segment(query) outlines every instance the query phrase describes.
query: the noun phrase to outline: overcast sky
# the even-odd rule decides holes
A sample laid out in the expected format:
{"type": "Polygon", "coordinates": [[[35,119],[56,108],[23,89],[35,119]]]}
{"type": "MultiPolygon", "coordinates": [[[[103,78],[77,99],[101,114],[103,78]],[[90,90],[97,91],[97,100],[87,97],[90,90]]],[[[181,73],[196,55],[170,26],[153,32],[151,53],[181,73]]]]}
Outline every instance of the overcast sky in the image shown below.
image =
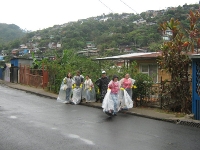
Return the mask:
{"type": "Polygon", "coordinates": [[[164,9],[168,7],[174,7],[181,6],[185,4],[197,4],[200,0],[0,0],[0,23],[15,24],[19,26],[20,28],[34,31],[54,26],[55,25],[60,25],[66,23],[70,21],[76,21],[79,19],[85,19],[91,17],[99,16],[103,14],[116,13],[120,14],[124,12],[131,13],[140,13],[149,10],[157,10],[164,9]]]}

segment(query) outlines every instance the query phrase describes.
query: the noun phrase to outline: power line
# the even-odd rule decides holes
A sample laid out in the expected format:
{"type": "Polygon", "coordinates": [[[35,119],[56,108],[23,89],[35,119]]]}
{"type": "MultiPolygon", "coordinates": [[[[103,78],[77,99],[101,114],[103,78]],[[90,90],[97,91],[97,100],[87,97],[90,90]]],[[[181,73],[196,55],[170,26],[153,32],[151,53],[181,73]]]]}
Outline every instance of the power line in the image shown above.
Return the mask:
{"type": "Polygon", "coordinates": [[[135,12],[137,13],[135,14],[138,14],[141,18],[142,19],[143,19],[142,16],[141,17],[139,13],[138,13],[132,8],[124,2],[121,0],[120,1],[128,7],[135,12]]]}
{"type": "Polygon", "coordinates": [[[136,12],[137,15],[138,13],[136,11],[124,2],[121,0],[120,1],[128,7],[135,12],[136,12]]]}
{"type": "Polygon", "coordinates": [[[113,12],[111,9],[100,0],[99,0],[100,2],[112,12],[113,12]]]}

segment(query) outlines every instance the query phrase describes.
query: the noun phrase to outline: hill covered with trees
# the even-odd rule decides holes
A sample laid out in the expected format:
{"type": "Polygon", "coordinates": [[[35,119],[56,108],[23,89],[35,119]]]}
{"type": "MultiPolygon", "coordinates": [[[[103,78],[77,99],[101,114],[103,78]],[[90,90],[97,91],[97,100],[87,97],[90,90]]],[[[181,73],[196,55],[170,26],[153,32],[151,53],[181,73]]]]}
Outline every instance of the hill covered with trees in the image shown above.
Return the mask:
{"type": "Polygon", "coordinates": [[[8,43],[6,42],[12,41],[16,39],[21,38],[26,34],[21,28],[20,30],[20,27],[14,24],[10,24],[0,23],[0,41],[1,45],[3,43],[8,43]]]}
{"type": "MultiPolygon", "coordinates": [[[[161,10],[157,11],[151,10],[138,14],[130,13],[116,14],[110,13],[112,14],[98,16],[85,19],[81,19],[76,22],[71,22],[61,25],[56,25],[52,27],[46,29],[35,31],[30,33],[26,33],[20,40],[11,41],[8,46],[4,46],[8,50],[15,48],[20,44],[32,43],[31,47],[28,48],[33,48],[32,44],[33,46],[39,50],[42,48],[45,49],[46,55],[54,51],[51,50],[55,50],[59,53],[62,53],[63,50],[73,50],[77,52],[87,48],[86,46],[87,41],[92,41],[95,45],[98,51],[101,56],[116,55],[124,51],[119,51],[119,47],[130,47],[132,53],[138,49],[143,49],[147,51],[155,51],[159,50],[159,46],[163,41],[162,36],[162,32],[158,29],[160,23],[170,20],[170,18],[174,18],[179,20],[183,26],[187,26],[188,22],[187,15],[190,10],[199,10],[199,4],[187,5],[187,4],[175,8],[169,8],[165,10],[161,10]],[[53,45],[60,44],[61,47],[51,47],[48,45],[53,45]],[[108,51],[108,49],[113,49],[113,51],[108,51]]],[[[12,31],[18,27],[11,25],[10,24],[11,29],[7,31],[7,36],[5,40],[11,39],[12,31]]],[[[19,39],[24,33],[18,28],[19,39]]],[[[1,33],[1,27],[0,29],[0,35],[1,33]]]]}

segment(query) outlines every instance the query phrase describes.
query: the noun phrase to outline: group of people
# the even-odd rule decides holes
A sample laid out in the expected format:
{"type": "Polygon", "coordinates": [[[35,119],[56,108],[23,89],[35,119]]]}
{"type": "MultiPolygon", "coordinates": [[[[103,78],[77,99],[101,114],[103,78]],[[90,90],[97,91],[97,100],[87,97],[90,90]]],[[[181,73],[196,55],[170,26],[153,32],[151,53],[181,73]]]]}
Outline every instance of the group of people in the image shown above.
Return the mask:
{"type": "MultiPolygon", "coordinates": [[[[132,94],[132,88],[135,81],[134,79],[131,79],[129,74],[126,74],[125,77],[120,80],[119,81],[118,76],[114,75],[111,81],[106,75],[106,71],[102,71],[102,77],[98,79],[95,83],[98,87],[100,95],[100,102],[102,103],[102,107],[104,112],[109,115],[116,115],[118,111],[128,109],[133,107],[132,94]]],[[[68,73],[66,77],[64,78],[62,82],[57,100],[58,102],[62,102],[68,104],[79,104],[83,98],[84,100],[85,98],[86,102],[96,102],[97,100],[94,85],[92,81],[89,76],[90,75],[86,75],[85,78],[82,76],[80,71],[77,71],[76,75],[73,78],[71,74],[72,73],[68,73]]]]}
{"type": "Polygon", "coordinates": [[[86,99],[86,102],[95,102],[96,100],[95,92],[93,83],[89,77],[89,75],[86,75],[85,80],[84,82],[84,76],[80,74],[80,71],[77,71],[75,76],[73,78],[71,74],[72,73],[68,73],[66,77],[63,80],[61,84],[59,94],[56,101],[61,102],[68,104],[78,104],[80,103],[82,99],[86,99]]]}

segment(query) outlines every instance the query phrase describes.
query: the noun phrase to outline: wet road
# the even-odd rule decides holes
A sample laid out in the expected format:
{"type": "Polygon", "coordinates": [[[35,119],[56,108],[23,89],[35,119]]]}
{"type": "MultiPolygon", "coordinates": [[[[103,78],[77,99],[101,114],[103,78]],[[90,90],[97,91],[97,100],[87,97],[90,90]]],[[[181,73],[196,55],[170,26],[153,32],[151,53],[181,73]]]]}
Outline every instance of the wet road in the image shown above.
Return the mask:
{"type": "Polygon", "coordinates": [[[107,117],[100,109],[77,105],[64,104],[56,102],[56,100],[42,97],[6,87],[0,86],[0,150],[187,150],[200,149],[200,128],[178,125],[166,122],[160,121],[124,114],[118,114],[118,116],[111,118],[107,117]]]}

